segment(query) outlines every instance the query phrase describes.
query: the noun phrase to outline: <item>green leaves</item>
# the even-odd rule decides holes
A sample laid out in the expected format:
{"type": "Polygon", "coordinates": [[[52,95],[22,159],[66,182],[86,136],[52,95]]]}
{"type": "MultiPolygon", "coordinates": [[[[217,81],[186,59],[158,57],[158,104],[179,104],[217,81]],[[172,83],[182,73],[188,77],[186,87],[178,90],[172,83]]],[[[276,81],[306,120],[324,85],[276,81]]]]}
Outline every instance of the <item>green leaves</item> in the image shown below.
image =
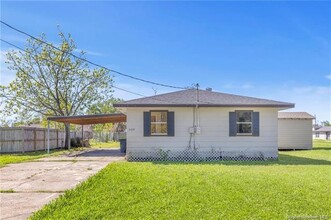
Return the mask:
{"type": "MultiPolygon", "coordinates": [[[[33,39],[28,39],[25,52],[17,51],[9,51],[7,55],[7,61],[9,64],[9,69],[16,71],[16,78],[7,86],[0,86],[0,98],[2,98],[2,106],[1,117],[16,116],[23,117],[25,121],[40,115],[63,115],[61,116],[75,115],[86,112],[90,107],[99,103],[112,97],[112,88],[113,79],[107,70],[101,69],[91,69],[87,63],[77,58],[71,56],[67,53],[73,53],[76,48],[74,41],[70,35],[65,35],[60,30],[59,35],[61,43],[58,47],[62,50],[57,50],[50,46],[33,39]]],[[[43,33],[39,38],[45,42],[47,37],[43,33]]],[[[83,52],[78,56],[84,58],[83,52]]]]}

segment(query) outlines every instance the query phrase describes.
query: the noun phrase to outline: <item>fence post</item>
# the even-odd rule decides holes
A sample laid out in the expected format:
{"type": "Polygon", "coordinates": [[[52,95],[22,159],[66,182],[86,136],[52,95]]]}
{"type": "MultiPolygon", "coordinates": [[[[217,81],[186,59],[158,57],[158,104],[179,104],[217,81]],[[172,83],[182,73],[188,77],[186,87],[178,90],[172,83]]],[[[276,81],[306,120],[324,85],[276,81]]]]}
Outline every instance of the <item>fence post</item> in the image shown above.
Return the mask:
{"type": "Polygon", "coordinates": [[[22,153],[24,153],[24,146],[25,142],[24,144],[25,140],[25,131],[23,127],[22,130],[22,153]]]}
{"type": "Polygon", "coordinates": [[[66,136],[65,131],[64,129],[63,134],[63,141],[62,148],[64,148],[66,136]]]}
{"type": "Polygon", "coordinates": [[[81,139],[82,141],[82,145],[84,148],[84,128],[82,124],[81,127],[81,131],[82,135],[81,139]]]}
{"type": "Polygon", "coordinates": [[[51,121],[47,120],[48,124],[47,135],[47,140],[48,138],[47,143],[47,152],[49,155],[50,151],[50,122],[51,121]]]}
{"type": "Polygon", "coordinates": [[[44,139],[43,142],[44,140],[44,144],[45,152],[47,150],[46,141],[46,130],[44,130],[43,134],[44,132],[44,139]]]}
{"type": "Polygon", "coordinates": [[[36,137],[36,127],[34,130],[34,151],[36,151],[36,147],[37,143],[35,142],[37,142],[36,137]]]}
{"type": "Polygon", "coordinates": [[[59,130],[58,129],[56,130],[57,134],[57,148],[59,148],[59,130]]]}

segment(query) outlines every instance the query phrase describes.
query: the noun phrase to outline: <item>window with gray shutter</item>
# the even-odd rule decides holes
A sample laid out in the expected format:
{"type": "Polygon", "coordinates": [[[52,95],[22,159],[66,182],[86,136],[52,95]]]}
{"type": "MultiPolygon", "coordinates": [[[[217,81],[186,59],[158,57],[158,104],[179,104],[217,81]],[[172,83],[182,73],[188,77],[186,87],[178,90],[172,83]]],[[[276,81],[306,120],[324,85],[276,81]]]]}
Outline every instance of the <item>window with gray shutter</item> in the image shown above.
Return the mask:
{"type": "Polygon", "coordinates": [[[254,112],[250,110],[241,110],[233,112],[229,112],[229,136],[259,136],[259,123],[260,125],[259,118],[259,112],[254,112]]]}
{"type": "Polygon", "coordinates": [[[150,130],[151,126],[150,128],[151,120],[151,116],[150,112],[144,112],[143,116],[144,126],[143,124],[144,128],[144,136],[150,136],[151,132],[150,130]]]}
{"type": "Polygon", "coordinates": [[[168,118],[167,116],[168,122],[167,120],[168,124],[168,136],[174,136],[175,134],[175,123],[174,112],[168,112],[168,118]]]}
{"type": "Polygon", "coordinates": [[[236,136],[236,129],[237,131],[236,124],[236,113],[234,112],[229,112],[229,136],[236,136]]]}
{"type": "Polygon", "coordinates": [[[260,135],[259,128],[260,121],[259,118],[259,112],[253,112],[253,136],[258,136],[260,135]]]}
{"type": "Polygon", "coordinates": [[[162,110],[162,111],[153,110],[153,111],[148,112],[144,112],[144,136],[174,136],[175,132],[174,123],[174,112],[170,112],[162,110]]]}

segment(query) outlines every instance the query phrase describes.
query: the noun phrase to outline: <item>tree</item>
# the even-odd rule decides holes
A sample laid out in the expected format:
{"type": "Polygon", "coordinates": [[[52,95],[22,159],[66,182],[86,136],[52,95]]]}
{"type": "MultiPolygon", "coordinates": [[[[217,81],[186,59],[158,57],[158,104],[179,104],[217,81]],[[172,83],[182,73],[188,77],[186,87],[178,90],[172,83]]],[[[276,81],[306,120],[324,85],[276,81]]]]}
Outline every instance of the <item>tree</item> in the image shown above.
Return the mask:
{"type": "Polygon", "coordinates": [[[323,126],[331,126],[331,123],[330,122],[326,120],[327,121],[322,121],[321,124],[323,126]]]}
{"type": "MultiPolygon", "coordinates": [[[[113,80],[108,71],[104,69],[90,69],[88,63],[78,58],[73,57],[68,53],[73,53],[77,49],[73,39],[70,34],[66,35],[59,31],[59,37],[61,41],[59,46],[60,50],[57,50],[51,46],[34,39],[28,39],[26,47],[24,52],[12,50],[7,53],[7,61],[10,69],[16,71],[16,78],[7,86],[0,86],[0,96],[3,100],[2,107],[0,114],[4,117],[13,116],[20,121],[27,121],[39,116],[69,116],[83,113],[92,106],[103,100],[107,100],[112,97],[112,86],[113,80]]],[[[68,147],[70,136],[70,124],[65,124],[66,134],[65,146],[68,147]]],[[[78,56],[85,59],[85,52],[81,51],[78,56]]],[[[39,39],[46,42],[46,37],[43,33],[39,39]]]]}
{"type": "MultiPolygon", "coordinates": [[[[97,103],[93,105],[88,109],[87,113],[90,114],[105,114],[116,113],[117,111],[113,106],[114,103],[117,103],[123,101],[122,99],[114,98],[113,97],[109,99],[108,100],[97,103]]],[[[105,124],[98,124],[93,126],[93,130],[101,132],[102,131],[110,131],[113,127],[113,123],[107,123],[105,124]]]]}

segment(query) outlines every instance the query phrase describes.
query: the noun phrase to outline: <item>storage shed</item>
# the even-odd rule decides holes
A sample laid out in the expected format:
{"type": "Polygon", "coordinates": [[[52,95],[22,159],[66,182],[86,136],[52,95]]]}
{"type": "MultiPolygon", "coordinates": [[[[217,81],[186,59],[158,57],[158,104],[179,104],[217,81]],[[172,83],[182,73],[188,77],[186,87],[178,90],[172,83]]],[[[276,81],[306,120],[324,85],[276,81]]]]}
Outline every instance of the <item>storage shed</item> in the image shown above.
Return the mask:
{"type": "Polygon", "coordinates": [[[285,149],[289,150],[304,149],[309,150],[307,149],[312,149],[312,127],[314,116],[311,115],[305,112],[278,112],[278,148],[285,150],[285,149]]]}

